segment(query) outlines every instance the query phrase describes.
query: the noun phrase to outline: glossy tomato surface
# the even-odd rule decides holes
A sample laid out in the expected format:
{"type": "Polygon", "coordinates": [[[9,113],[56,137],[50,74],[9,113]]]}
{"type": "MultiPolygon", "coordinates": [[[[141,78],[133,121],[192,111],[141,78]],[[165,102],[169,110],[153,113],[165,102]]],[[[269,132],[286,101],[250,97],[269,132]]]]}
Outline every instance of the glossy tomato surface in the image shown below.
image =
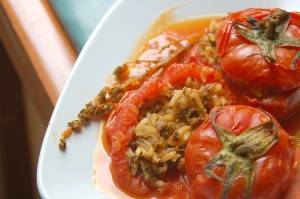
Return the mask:
{"type": "MultiPolygon", "coordinates": [[[[287,190],[293,173],[293,168],[295,148],[289,135],[280,127],[279,123],[272,118],[277,129],[278,141],[268,150],[266,154],[255,161],[255,177],[250,199],[277,199],[282,198],[282,194],[287,190]]],[[[211,159],[217,155],[223,147],[222,143],[215,130],[212,126],[210,118],[200,126],[191,136],[186,149],[185,156],[185,161],[186,173],[193,189],[195,198],[208,199],[212,199],[221,198],[221,193],[224,181],[219,181],[207,175],[204,171],[205,166],[211,159]]],[[[210,114],[216,114],[215,121],[219,126],[237,136],[241,134],[245,130],[261,124],[271,119],[266,113],[258,109],[242,105],[232,105],[219,108],[214,108],[210,114]]],[[[245,191],[245,178],[240,174],[235,177],[229,192],[228,198],[233,199],[242,199],[245,191]]],[[[225,173],[223,166],[218,166],[214,172],[221,176],[225,173]]]]}
{"type": "MultiPolygon", "coordinates": [[[[296,64],[296,69],[292,70],[291,65],[296,55],[300,51],[300,47],[278,47],[276,50],[276,59],[275,63],[269,62],[262,54],[261,50],[257,45],[246,39],[237,32],[234,26],[237,23],[246,25],[249,25],[247,21],[249,16],[253,17],[257,21],[265,19],[265,18],[278,9],[271,9],[252,8],[232,13],[227,16],[218,29],[216,33],[218,53],[220,57],[221,66],[224,72],[230,79],[239,84],[262,90],[272,91],[284,91],[300,87],[300,63],[296,64]]],[[[300,39],[300,13],[290,13],[290,20],[286,32],[287,35],[296,39],[300,39]]]]}

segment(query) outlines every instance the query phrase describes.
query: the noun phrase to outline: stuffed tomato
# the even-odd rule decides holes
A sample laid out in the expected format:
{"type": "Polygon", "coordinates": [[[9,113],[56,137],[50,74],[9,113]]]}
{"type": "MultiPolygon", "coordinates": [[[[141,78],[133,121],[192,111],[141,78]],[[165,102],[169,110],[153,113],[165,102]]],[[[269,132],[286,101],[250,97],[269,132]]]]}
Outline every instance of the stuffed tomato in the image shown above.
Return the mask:
{"type": "Polygon", "coordinates": [[[219,27],[216,33],[217,50],[221,67],[228,80],[232,82],[234,90],[239,90],[246,103],[253,106],[258,106],[263,108],[274,114],[278,118],[282,119],[296,105],[300,102],[299,96],[292,95],[300,85],[300,14],[295,12],[289,12],[279,9],[269,9],[252,8],[232,13],[226,17],[219,27]],[[298,102],[291,105],[291,101],[298,102]]]}
{"type": "Polygon", "coordinates": [[[108,119],[105,130],[109,145],[109,153],[111,157],[111,170],[114,181],[122,190],[132,195],[145,196],[151,196],[181,198],[190,198],[191,194],[189,186],[184,174],[184,153],[187,142],[192,131],[205,120],[209,111],[213,107],[231,103],[231,95],[223,89],[224,83],[220,77],[220,73],[212,68],[206,66],[193,64],[173,64],[161,74],[156,74],[143,83],[139,89],[126,93],[108,119]]]}
{"type": "Polygon", "coordinates": [[[258,89],[276,91],[284,91],[300,87],[300,64],[299,60],[300,56],[300,13],[292,13],[279,9],[247,9],[234,13],[228,15],[216,33],[217,39],[217,49],[220,56],[221,67],[226,75],[235,82],[258,89]]]}
{"type": "Polygon", "coordinates": [[[211,111],[208,119],[195,131],[191,135],[185,151],[186,172],[193,191],[194,197],[204,199],[228,198],[233,199],[243,198],[260,199],[278,199],[283,197],[289,186],[292,177],[294,173],[293,169],[295,149],[292,139],[280,126],[278,122],[269,114],[261,110],[247,106],[241,105],[232,105],[228,106],[215,108],[211,111]]]}

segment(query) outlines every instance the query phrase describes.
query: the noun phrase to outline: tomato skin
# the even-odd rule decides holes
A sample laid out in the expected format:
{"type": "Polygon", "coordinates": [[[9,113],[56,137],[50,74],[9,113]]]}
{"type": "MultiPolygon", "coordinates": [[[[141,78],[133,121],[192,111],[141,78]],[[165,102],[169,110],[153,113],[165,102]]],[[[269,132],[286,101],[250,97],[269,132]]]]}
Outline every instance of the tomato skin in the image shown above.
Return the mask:
{"type": "MultiPolygon", "coordinates": [[[[150,194],[155,194],[155,190],[139,177],[130,175],[130,171],[128,161],[125,156],[129,144],[132,138],[134,129],[138,122],[139,110],[143,103],[159,96],[163,91],[171,86],[174,87],[179,87],[183,86],[187,78],[191,77],[200,82],[208,83],[217,81],[217,77],[219,77],[219,72],[209,67],[197,64],[173,64],[160,75],[154,75],[144,82],[141,87],[134,91],[127,92],[123,97],[120,102],[110,116],[105,127],[104,131],[108,138],[109,152],[111,159],[111,171],[115,184],[126,193],[137,196],[147,196],[150,194]]],[[[190,197],[186,182],[179,179],[171,180],[160,193],[161,197],[159,198],[169,198],[171,197],[181,199],[190,197]],[[178,195],[177,193],[182,193],[182,195],[178,195]]]]}
{"type": "MultiPolygon", "coordinates": [[[[278,142],[266,153],[264,157],[260,158],[256,161],[256,175],[251,195],[251,199],[262,199],[266,198],[271,199],[279,199],[281,194],[287,190],[293,170],[295,148],[290,137],[288,135],[280,126],[278,122],[274,122],[279,130],[278,133],[278,142]]],[[[187,146],[185,154],[185,159],[186,173],[189,179],[194,192],[195,198],[210,199],[220,198],[223,183],[207,176],[204,172],[204,167],[208,161],[218,153],[222,148],[222,144],[219,139],[209,120],[206,120],[196,131],[192,133],[187,146]]],[[[233,105],[231,106],[226,106],[218,115],[216,119],[217,124],[223,128],[232,132],[238,136],[242,131],[260,124],[268,120],[268,116],[261,110],[242,105],[233,105]]],[[[242,199],[245,188],[245,184],[244,180],[241,176],[237,176],[230,189],[228,198],[233,199],[242,199]]],[[[224,173],[224,168],[218,167],[215,172],[221,175],[224,173]]],[[[219,108],[214,108],[212,112],[217,110],[219,108]]]]}
{"type": "MultiPolygon", "coordinates": [[[[267,9],[251,8],[230,14],[216,32],[217,46],[218,53],[220,57],[221,66],[225,74],[232,80],[237,83],[254,88],[271,91],[285,91],[300,87],[300,63],[297,64],[296,70],[289,69],[293,60],[300,49],[299,48],[285,47],[279,47],[276,51],[277,59],[275,64],[269,63],[261,54],[261,50],[257,45],[252,43],[237,33],[233,25],[236,22],[246,23],[248,15],[260,20],[276,9],[267,9]]],[[[296,38],[300,38],[300,13],[291,13],[291,19],[287,30],[287,34],[296,38]]]]}

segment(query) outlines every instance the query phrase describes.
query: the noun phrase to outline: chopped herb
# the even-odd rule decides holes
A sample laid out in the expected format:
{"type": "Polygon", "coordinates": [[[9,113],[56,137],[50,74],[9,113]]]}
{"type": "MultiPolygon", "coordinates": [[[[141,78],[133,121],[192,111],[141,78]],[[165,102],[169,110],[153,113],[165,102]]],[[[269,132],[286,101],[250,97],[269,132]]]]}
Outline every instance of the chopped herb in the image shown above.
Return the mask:
{"type": "MultiPolygon", "coordinates": [[[[61,134],[61,137],[58,142],[59,149],[62,151],[66,151],[66,140],[72,133],[72,131],[80,131],[81,128],[94,118],[98,117],[102,117],[106,115],[113,109],[114,105],[113,103],[107,103],[99,104],[94,101],[85,105],[85,106],[80,112],[78,115],[78,118],[74,120],[67,123],[67,124],[69,128],[61,134]],[[64,134],[68,133],[67,134],[67,135],[64,134]]],[[[102,100],[99,101],[102,102],[102,100]]]]}
{"type": "Polygon", "coordinates": [[[67,150],[66,149],[66,139],[62,138],[61,137],[58,141],[58,145],[60,150],[63,151],[67,150]]]}
{"type": "Polygon", "coordinates": [[[95,100],[94,98],[95,103],[100,104],[106,101],[106,95],[108,88],[106,87],[104,87],[95,98],[95,100]]]}
{"type": "Polygon", "coordinates": [[[128,71],[128,65],[126,64],[122,64],[124,65],[119,66],[114,70],[113,74],[114,74],[117,81],[121,81],[125,78],[123,77],[126,76],[128,71]]]}
{"type": "Polygon", "coordinates": [[[79,130],[80,129],[82,125],[80,121],[81,120],[76,119],[76,120],[71,121],[66,124],[73,129],[75,131],[79,130]]]}
{"type": "Polygon", "coordinates": [[[112,88],[111,88],[108,93],[108,94],[110,98],[113,102],[119,102],[124,93],[124,89],[120,86],[116,86],[112,88]]]}

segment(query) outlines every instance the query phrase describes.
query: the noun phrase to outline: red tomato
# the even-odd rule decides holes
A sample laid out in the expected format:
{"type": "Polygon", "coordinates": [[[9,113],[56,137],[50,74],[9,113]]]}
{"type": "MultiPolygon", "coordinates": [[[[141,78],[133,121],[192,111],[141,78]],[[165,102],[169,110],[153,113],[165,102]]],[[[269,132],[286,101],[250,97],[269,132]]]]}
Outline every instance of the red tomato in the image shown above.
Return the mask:
{"type": "MultiPolygon", "coordinates": [[[[109,143],[110,149],[109,149],[112,162],[111,163],[111,170],[114,181],[122,190],[132,195],[145,196],[151,194],[155,194],[153,188],[143,181],[140,177],[131,175],[129,168],[128,161],[125,156],[129,144],[132,138],[133,131],[138,122],[139,110],[143,103],[157,97],[166,89],[170,88],[170,86],[178,87],[183,86],[187,78],[191,77],[198,81],[207,83],[211,82],[215,82],[220,73],[215,70],[202,65],[190,64],[173,64],[161,75],[156,74],[143,83],[143,85],[137,90],[126,93],[114,111],[109,118],[106,125],[105,130],[109,143]]],[[[170,198],[171,195],[174,198],[188,198],[188,189],[184,180],[176,179],[168,183],[160,193],[162,198],[170,198]],[[182,193],[182,195],[178,195],[177,193],[182,193]]]]}
{"type": "Polygon", "coordinates": [[[282,194],[286,191],[289,185],[292,173],[294,172],[293,168],[295,148],[289,135],[282,129],[277,121],[266,113],[258,109],[243,105],[233,105],[228,106],[215,108],[210,112],[210,119],[203,123],[191,136],[188,143],[185,154],[185,163],[186,173],[188,177],[196,198],[209,199],[221,198],[224,181],[219,181],[207,174],[208,165],[212,162],[217,159],[224,149],[230,151],[228,148],[232,147],[232,151],[227,154],[234,154],[236,158],[229,158],[224,155],[215,162],[215,166],[212,171],[216,175],[225,178],[225,172],[229,176],[228,171],[239,171],[234,176],[231,172],[232,180],[230,188],[229,186],[228,198],[233,199],[239,199],[244,198],[245,194],[246,184],[245,172],[252,171],[245,169],[250,161],[254,175],[253,186],[250,190],[250,199],[277,199],[282,198],[282,194]],[[251,136],[244,140],[240,137],[246,135],[245,130],[265,124],[270,121],[273,126],[269,127],[268,134],[261,134],[262,131],[255,130],[251,131],[251,136]],[[265,146],[265,152],[253,159],[254,150],[266,140],[270,138],[271,132],[274,139],[273,143],[265,146]],[[242,140],[240,144],[236,144],[228,145],[230,138],[226,137],[227,141],[219,140],[225,137],[217,130],[216,126],[228,132],[230,136],[242,140]],[[251,148],[238,153],[238,147],[252,143],[251,148]],[[246,166],[238,167],[242,165],[237,161],[241,160],[247,162],[246,166]],[[225,159],[228,165],[226,172],[223,164],[225,159]],[[253,142],[256,137],[257,141],[253,142]]]}
{"type": "MultiPolygon", "coordinates": [[[[258,21],[266,19],[271,14],[279,9],[269,9],[251,8],[242,11],[229,14],[216,32],[217,46],[218,53],[220,57],[221,66],[224,72],[230,79],[239,84],[257,89],[271,91],[285,91],[300,87],[300,62],[296,63],[296,70],[291,68],[292,63],[298,52],[300,52],[299,43],[297,47],[280,47],[276,48],[275,55],[276,58],[274,63],[272,63],[263,56],[261,48],[256,44],[250,41],[244,37],[236,30],[235,25],[237,23],[249,26],[247,21],[249,16],[258,21]]],[[[290,13],[290,20],[285,34],[298,40],[298,44],[300,37],[300,13],[290,13]]]]}

